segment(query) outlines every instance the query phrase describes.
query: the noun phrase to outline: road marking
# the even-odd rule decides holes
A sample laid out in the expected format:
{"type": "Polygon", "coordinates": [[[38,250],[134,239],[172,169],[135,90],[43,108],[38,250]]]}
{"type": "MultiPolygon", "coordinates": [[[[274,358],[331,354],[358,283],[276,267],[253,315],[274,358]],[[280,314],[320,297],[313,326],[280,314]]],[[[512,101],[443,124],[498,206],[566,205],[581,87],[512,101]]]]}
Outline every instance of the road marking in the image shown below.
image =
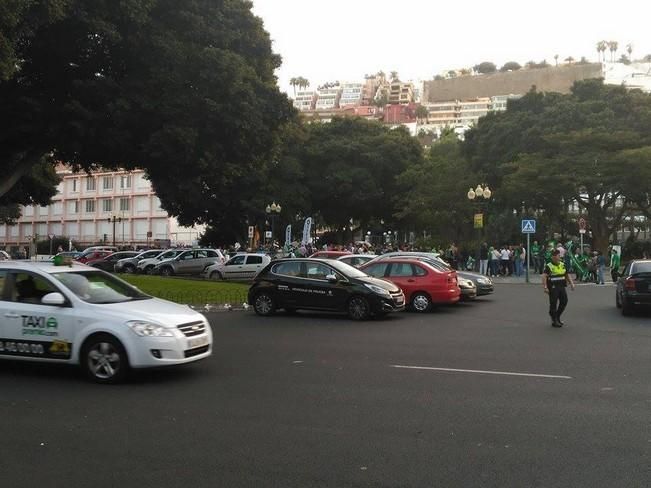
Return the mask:
{"type": "Polygon", "coordinates": [[[516,376],[533,377],[559,379],[574,379],[569,376],[555,375],[539,374],[529,373],[507,372],[497,371],[475,370],[447,368],[401,365],[389,365],[390,367],[395,368],[405,369],[428,370],[434,371],[455,372],[467,373],[488,374],[497,375],[516,376]]]}

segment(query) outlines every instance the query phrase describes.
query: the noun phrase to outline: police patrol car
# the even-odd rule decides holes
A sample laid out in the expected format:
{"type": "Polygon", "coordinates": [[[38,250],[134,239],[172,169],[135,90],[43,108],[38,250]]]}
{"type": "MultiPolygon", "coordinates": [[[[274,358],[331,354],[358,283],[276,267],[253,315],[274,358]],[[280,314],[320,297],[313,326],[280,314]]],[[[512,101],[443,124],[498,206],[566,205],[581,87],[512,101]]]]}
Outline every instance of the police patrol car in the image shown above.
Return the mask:
{"type": "Polygon", "coordinates": [[[0,358],[79,364],[91,379],[101,383],[114,383],[123,379],[130,368],[146,368],[181,364],[196,361],[210,356],[212,352],[212,331],[205,317],[186,306],[151,297],[117,277],[91,267],[75,263],[56,264],[49,262],[1,261],[0,266],[0,358]]]}

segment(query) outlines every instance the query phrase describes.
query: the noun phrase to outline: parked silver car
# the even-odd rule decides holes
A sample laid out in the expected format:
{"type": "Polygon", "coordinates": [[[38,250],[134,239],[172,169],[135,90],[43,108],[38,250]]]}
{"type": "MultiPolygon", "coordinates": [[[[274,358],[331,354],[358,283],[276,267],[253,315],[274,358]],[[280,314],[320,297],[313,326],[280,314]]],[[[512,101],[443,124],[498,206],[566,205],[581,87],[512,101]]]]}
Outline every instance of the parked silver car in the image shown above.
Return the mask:
{"type": "Polygon", "coordinates": [[[225,263],[218,263],[207,267],[203,274],[205,278],[216,280],[250,280],[254,278],[258,272],[271,262],[271,257],[265,254],[249,253],[243,253],[234,256],[225,263]]]}
{"type": "Polygon", "coordinates": [[[135,273],[139,261],[143,259],[152,258],[156,256],[163,251],[159,249],[155,249],[142,252],[134,257],[122,259],[118,260],[115,264],[115,271],[119,273],[135,273]]]}
{"type": "Polygon", "coordinates": [[[171,249],[163,251],[154,257],[143,259],[138,262],[136,269],[136,273],[147,274],[151,274],[154,267],[162,261],[173,258],[177,256],[181,253],[189,249],[186,248],[180,248],[178,249],[171,249]]]}
{"type": "Polygon", "coordinates": [[[160,274],[164,276],[170,276],[180,274],[194,274],[198,275],[202,273],[205,268],[210,265],[222,262],[223,256],[219,251],[212,249],[192,249],[181,252],[178,256],[173,258],[164,260],[158,263],[152,270],[152,274],[160,274]]]}

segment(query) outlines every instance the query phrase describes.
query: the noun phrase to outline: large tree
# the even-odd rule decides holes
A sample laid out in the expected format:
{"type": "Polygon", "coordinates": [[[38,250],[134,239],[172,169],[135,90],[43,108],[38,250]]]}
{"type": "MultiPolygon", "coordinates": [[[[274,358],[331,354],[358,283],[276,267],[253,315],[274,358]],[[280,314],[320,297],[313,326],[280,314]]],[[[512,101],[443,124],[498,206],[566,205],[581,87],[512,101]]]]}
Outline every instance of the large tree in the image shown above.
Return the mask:
{"type": "Polygon", "coordinates": [[[76,169],[109,168],[145,168],[165,209],[185,224],[207,222],[218,224],[226,211],[240,211],[236,203],[255,191],[247,179],[265,168],[278,137],[279,128],[295,115],[287,97],[277,89],[274,73],[281,59],[271,51],[271,41],[260,20],[252,14],[250,0],[132,0],[110,1],[86,0],[9,0],[0,6],[2,34],[0,43],[0,160],[3,170],[0,180],[0,197],[7,194],[39,165],[63,161],[76,169]]]}
{"type": "Polygon", "coordinates": [[[395,212],[394,196],[398,193],[397,176],[411,166],[421,164],[423,156],[420,144],[402,127],[392,129],[379,123],[356,118],[334,118],[331,123],[321,124],[315,123],[307,127],[304,143],[293,148],[291,156],[294,160],[302,162],[304,181],[309,193],[306,197],[311,203],[311,212],[318,212],[326,224],[339,228],[346,226],[351,218],[365,225],[375,220],[390,220],[395,212]]]}
{"type": "Polygon", "coordinates": [[[613,232],[618,229],[627,213],[648,213],[651,188],[651,96],[638,91],[629,91],[622,87],[604,85],[601,80],[586,80],[575,83],[570,94],[544,94],[533,91],[518,100],[510,101],[507,112],[483,117],[477,126],[466,134],[464,149],[475,170],[482,171],[494,186],[499,187],[514,209],[524,204],[527,208],[538,209],[552,215],[557,222],[564,218],[568,205],[575,201],[587,217],[593,236],[594,248],[604,251],[613,232]]]}

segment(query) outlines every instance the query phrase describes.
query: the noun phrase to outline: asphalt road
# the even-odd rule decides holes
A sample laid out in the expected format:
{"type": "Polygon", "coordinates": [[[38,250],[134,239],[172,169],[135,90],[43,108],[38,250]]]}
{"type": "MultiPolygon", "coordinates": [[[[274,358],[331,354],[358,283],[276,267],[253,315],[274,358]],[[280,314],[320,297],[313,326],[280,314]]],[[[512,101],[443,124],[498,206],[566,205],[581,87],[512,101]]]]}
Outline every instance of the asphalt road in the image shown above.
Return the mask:
{"type": "Polygon", "coordinates": [[[209,315],[217,341],[211,359],[180,369],[137,373],[127,384],[108,387],[87,383],[76,369],[10,362],[0,362],[0,487],[337,487],[639,487],[651,485],[651,313],[624,319],[614,307],[614,287],[581,286],[571,295],[563,329],[550,328],[543,291],[537,286],[499,285],[495,296],[424,315],[406,313],[359,324],[340,317],[318,314],[258,318],[251,312],[222,312],[209,315]],[[403,366],[447,369],[411,369],[403,366]]]}

